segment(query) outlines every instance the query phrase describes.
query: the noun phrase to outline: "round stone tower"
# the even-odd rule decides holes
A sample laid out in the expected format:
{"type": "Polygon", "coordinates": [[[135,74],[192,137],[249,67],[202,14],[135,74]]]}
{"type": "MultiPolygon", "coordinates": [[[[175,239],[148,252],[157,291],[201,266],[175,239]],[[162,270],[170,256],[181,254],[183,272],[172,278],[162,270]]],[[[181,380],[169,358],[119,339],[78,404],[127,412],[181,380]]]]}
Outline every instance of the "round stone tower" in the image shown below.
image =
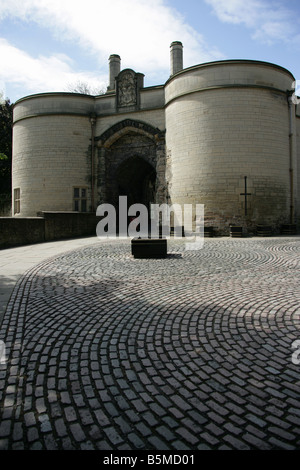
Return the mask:
{"type": "Polygon", "coordinates": [[[12,168],[13,178],[13,188],[19,188],[21,199],[21,211],[17,213],[15,200],[13,206],[13,215],[25,217],[36,215],[40,211],[71,211],[77,209],[71,204],[76,198],[74,192],[79,190],[78,200],[90,202],[90,184],[85,176],[91,171],[87,153],[91,135],[91,124],[88,116],[94,111],[94,98],[90,96],[71,93],[50,93],[30,96],[18,101],[14,109],[13,148],[13,163],[12,168]]]}
{"type": "Polygon", "coordinates": [[[295,110],[289,111],[288,94],[294,78],[290,72],[278,66],[268,63],[245,60],[229,60],[208,63],[188,68],[171,75],[165,86],[166,116],[166,148],[169,172],[169,197],[172,203],[205,204],[205,225],[214,225],[217,229],[228,231],[229,224],[240,225],[250,228],[258,224],[270,224],[277,227],[281,223],[290,223],[293,216],[296,191],[296,157],[292,133],[295,123],[295,110]]]}

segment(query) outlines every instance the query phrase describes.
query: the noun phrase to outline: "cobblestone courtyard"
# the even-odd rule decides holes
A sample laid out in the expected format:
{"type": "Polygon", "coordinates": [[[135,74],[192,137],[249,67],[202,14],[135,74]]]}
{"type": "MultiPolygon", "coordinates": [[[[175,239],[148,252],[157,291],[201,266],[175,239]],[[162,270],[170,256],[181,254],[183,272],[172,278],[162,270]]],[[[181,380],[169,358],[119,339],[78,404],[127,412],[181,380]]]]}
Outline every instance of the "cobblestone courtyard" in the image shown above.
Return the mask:
{"type": "Polygon", "coordinates": [[[239,239],[223,238],[205,239],[204,249],[197,251],[185,251],[183,241],[169,240],[167,259],[142,260],[131,257],[130,241],[102,242],[50,258],[29,269],[14,287],[1,327],[0,338],[6,345],[6,364],[0,365],[1,418],[0,431],[0,449],[196,450],[207,449],[300,449],[300,366],[292,360],[294,340],[300,339],[300,237],[284,237],[239,239]]]}

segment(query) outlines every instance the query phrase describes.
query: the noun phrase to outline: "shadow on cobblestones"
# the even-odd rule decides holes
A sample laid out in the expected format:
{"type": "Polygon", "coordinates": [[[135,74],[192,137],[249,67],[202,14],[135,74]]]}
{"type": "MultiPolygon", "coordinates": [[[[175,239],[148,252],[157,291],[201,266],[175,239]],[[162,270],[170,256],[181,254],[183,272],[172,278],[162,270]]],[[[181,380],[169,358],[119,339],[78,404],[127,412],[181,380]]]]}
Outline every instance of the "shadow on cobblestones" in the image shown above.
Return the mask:
{"type": "Polygon", "coordinates": [[[299,366],[292,363],[292,343],[300,335],[299,238],[267,240],[208,240],[199,252],[185,252],[183,242],[169,242],[169,254],[166,260],[135,260],[130,253],[130,247],[126,241],[88,247],[50,259],[29,270],[16,285],[3,320],[0,339],[6,342],[7,363],[0,366],[1,404],[0,449],[196,450],[209,449],[296,449],[300,447],[299,366]]]}

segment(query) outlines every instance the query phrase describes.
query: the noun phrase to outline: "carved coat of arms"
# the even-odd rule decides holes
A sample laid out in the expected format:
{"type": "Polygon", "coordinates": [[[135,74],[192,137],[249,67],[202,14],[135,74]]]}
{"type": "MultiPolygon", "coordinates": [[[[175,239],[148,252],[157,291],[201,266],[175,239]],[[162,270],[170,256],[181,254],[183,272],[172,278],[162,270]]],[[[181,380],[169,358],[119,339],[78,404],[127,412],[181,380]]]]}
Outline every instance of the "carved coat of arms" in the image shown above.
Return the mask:
{"type": "Polygon", "coordinates": [[[137,89],[135,73],[130,70],[125,70],[120,74],[118,82],[118,107],[126,106],[137,105],[137,89]]]}

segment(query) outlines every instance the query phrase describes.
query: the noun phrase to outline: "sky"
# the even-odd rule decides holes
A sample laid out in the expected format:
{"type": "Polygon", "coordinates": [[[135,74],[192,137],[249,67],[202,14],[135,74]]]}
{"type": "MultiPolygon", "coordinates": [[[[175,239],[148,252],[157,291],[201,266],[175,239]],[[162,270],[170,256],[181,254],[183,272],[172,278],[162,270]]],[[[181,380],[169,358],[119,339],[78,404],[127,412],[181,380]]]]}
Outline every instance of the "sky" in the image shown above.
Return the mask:
{"type": "Polygon", "coordinates": [[[130,68],[145,75],[145,86],[161,85],[167,81],[170,75],[170,44],[174,41],[181,41],[184,47],[183,53],[184,68],[211,61],[231,59],[247,59],[271,62],[286,68],[294,75],[296,82],[296,93],[300,96],[300,0],[80,0],[0,0],[0,95],[13,103],[21,98],[32,94],[57,91],[67,92],[80,82],[88,84],[92,90],[106,90],[109,83],[108,59],[111,54],[119,54],[121,58],[121,69],[130,68]]]}

